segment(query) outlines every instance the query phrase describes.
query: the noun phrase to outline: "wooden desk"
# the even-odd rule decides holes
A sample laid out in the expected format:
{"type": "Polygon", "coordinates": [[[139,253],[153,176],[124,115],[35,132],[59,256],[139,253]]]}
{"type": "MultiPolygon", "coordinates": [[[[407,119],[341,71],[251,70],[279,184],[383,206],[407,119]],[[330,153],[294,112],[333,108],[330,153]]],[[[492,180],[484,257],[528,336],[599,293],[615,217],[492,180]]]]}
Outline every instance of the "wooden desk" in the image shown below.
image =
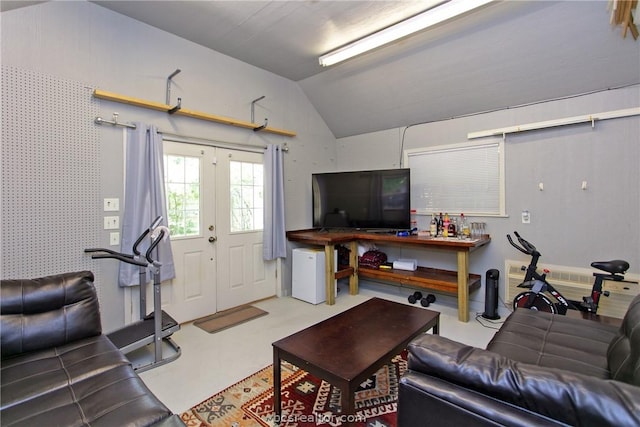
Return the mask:
{"type": "Polygon", "coordinates": [[[310,245],[323,246],[325,251],[326,304],[335,305],[334,280],[349,277],[350,294],[354,295],[358,293],[358,276],[398,283],[405,285],[449,293],[458,297],[458,316],[460,321],[467,322],[469,318],[469,291],[480,288],[481,275],[469,274],[469,255],[472,251],[489,243],[490,239],[489,234],[475,240],[464,240],[415,236],[399,237],[393,234],[375,233],[354,230],[342,231],[321,231],[317,229],[287,231],[287,238],[292,241],[310,245]],[[393,270],[377,270],[365,268],[358,268],[357,245],[358,241],[367,241],[380,243],[449,251],[457,253],[457,272],[420,267],[415,271],[393,270]],[[349,266],[334,273],[334,247],[337,243],[347,245],[350,250],[349,266]]]}

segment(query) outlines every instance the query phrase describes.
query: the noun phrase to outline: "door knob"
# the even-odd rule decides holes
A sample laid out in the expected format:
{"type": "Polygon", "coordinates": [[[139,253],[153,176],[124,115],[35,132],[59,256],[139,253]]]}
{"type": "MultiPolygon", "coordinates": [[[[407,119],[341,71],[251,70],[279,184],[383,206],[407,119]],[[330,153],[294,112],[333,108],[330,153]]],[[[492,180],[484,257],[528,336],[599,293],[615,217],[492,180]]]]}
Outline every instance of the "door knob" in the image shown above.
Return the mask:
{"type": "Polygon", "coordinates": [[[208,238],[208,241],[212,243],[216,241],[217,239],[216,237],[212,236],[208,238]]]}

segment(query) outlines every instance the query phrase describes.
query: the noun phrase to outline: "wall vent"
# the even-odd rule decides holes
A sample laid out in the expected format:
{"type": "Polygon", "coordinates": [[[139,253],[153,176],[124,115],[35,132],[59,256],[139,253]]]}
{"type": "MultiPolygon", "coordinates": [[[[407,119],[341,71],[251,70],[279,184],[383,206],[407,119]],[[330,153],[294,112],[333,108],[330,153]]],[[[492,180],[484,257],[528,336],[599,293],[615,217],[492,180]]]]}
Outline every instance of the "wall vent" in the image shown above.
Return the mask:
{"type": "MultiPolygon", "coordinates": [[[[548,269],[547,280],[568,299],[579,300],[590,293],[594,278],[592,274],[595,270],[546,264],[539,264],[539,270],[548,269]]],[[[598,314],[619,318],[623,317],[631,300],[640,292],[640,285],[636,283],[605,281],[602,289],[610,291],[610,296],[601,298],[598,314]]],[[[512,310],[512,302],[515,296],[526,289],[516,287],[523,281],[525,272],[521,267],[526,264],[521,261],[505,260],[505,269],[507,273],[506,288],[506,301],[508,308],[512,310]]],[[[628,274],[624,276],[626,280],[638,282],[638,275],[628,274]]]]}

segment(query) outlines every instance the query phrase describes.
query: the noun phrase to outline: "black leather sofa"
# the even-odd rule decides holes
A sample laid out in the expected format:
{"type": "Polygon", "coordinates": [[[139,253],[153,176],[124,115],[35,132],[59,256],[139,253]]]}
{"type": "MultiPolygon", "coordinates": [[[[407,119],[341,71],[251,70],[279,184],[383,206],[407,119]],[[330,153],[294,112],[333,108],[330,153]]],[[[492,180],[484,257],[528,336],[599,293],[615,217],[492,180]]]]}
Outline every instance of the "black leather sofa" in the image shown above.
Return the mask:
{"type": "Polygon", "coordinates": [[[434,426],[616,426],[640,426],[640,294],[632,302],[620,326],[519,308],[509,316],[484,350],[452,341],[443,337],[426,334],[414,340],[409,346],[408,369],[401,379],[398,402],[398,427],[434,426]]]}
{"type": "Polygon", "coordinates": [[[0,419],[3,426],[184,426],[181,420],[156,398],[137,375],[126,358],[101,331],[100,315],[97,295],[93,284],[94,276],[89,270],[28,280],[2,280],[0,298],[1,364],[0,419]]]}

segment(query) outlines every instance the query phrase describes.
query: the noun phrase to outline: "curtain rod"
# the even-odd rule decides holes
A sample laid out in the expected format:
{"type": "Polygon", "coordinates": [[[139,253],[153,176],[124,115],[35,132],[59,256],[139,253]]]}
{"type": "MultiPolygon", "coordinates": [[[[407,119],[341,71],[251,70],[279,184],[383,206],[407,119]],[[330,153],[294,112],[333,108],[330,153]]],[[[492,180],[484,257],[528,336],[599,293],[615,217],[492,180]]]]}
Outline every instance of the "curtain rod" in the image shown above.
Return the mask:
{"type": "MultiPolygon", "coordinates": [[[[260,152],[266,149],[266,145],[259,146],[247,144],[237,143],[218,141],[200,137],[190,136],[166,132],[158,130],[158,134],[172,138],[173,141],[198,145],[212,146],[222,148],[227,148],[245,151],[256,152],[260,152]]],[[[114,113],[112,121],[105,120],[100,117],[96,117],[93,122],[99,125],[107,124],[124,127],[132,129],[136,129],[136,124],[122,123],[118,122],[118,113],[114,113]]],[[[285,143],[278,147],[284,152],[288,152],[289,149],[285,141],[285,143]]]]}
{"type": "Polygon", "coordinates": [[[118,121],[118,113],[113,113],[113,120],[111,121],[105,120],[99,116],[94,119],[94,123],[99,124],[97,125],[108,124],[115,126],[128,127],[126,128],[136,129],[136,127],[134,124],[120,123],[118,121]]]}
{"type": "MultiPolygon", "coordinates": [[[[197,145],[211,146],[221,148],[227,148],[252,152],[260,152],[266,149],[267,145],[261,145],[261,146],[239,143],[219,141],[200,137],[183,135],[158,130],[158,133],[167,137],[166,139],[176,142],[187,143],[197,145]]],[[[284,152],[288,152],[289,148],[286,142],[278,147],[284,152]]]]}

